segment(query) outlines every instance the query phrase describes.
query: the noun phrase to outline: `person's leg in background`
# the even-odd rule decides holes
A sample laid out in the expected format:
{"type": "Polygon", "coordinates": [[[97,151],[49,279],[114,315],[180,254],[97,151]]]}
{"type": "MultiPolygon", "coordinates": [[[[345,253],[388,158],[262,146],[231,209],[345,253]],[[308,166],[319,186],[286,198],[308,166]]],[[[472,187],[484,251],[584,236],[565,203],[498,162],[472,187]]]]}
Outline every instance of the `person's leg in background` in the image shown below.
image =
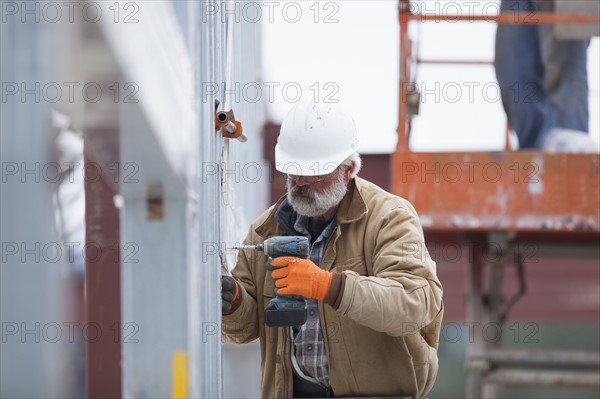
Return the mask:
{"type": "MultiPolygon", "coordinates": [[[[590,43],[590,39],[574,40],[567,40],[556,38],[554,31],[555,25],[538,25],[540,41],[540,52],[544,70],[544,87],[550,101],[551,113],[551,129],[544,131],[538,139],[537,146],[553,152],[590,152],[594,145],[594,141],[588,136],[589,124],[587,57],[588,48],[590,43]]],[[[535,0],[535,7],[542,12],[553,12],[555,8],[555,1],[541,0],[535,0]]]]}
{"type": "MultiPolygon", "coordinates": [[[[496,37],[495,58],[495,68],[504,108],[509,122],[519,139],[520,149],[537,148],[539,137],[551,127],[550,114],[551,108],[550,101],[545,90],[544,79],[544,69],[540,52],[540,40],[537,26],[528,24],[498,24],[496,37]]],[[[535,11],[535,6],[532,0],[501,0],[501,12],[530,14],[535,11]]]]}

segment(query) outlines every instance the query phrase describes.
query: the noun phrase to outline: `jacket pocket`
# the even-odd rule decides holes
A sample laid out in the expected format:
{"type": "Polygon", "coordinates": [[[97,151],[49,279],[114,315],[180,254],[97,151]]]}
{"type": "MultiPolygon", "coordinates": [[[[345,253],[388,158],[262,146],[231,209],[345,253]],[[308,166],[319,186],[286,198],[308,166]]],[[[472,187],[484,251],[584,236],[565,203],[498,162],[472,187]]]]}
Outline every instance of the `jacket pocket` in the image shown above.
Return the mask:
{"type": "Polygon", "coordinates": [[[334,265],[332,271],[342,272],[347,270],[355,272],[360,275],[367,276],[368,272],[366,265],[364,256],[357,256],[359,257],[354,257],[347,260],[339,264],[334,265]]]}
{"type": "Polygon", "coordinates": [[[275,281],[272,277],[270,271],[267,271],[265,277],[263,287],[263,296],[269,298],[273,298],[276,296],[275,293],[275,281]]]}

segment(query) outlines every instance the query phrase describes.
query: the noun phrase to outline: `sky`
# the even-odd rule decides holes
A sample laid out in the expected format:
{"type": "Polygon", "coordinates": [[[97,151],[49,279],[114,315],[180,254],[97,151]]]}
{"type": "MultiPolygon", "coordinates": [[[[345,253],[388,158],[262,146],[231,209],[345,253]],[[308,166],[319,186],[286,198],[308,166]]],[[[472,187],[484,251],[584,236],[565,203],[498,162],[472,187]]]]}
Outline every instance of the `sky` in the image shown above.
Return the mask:
{"type": "MultiPolygon", "coordinates": [[[[286,2],[276,1],[263,15],[263,81],[279,83],[268,106],[268,117],[275,122],[281,121],[300,93],[318,100],[339,100],[354,116],[363,153],[387,153],[395,150],[398,113],[399,28],[396,0],[369,1],[361,0],[334,1],[296,1],[286,2]]],[[[420,65],[417,80],[422,93],[427,93],[422,101],[419,115],[414,118],[410,146],[415,151],[503,150],[505,142],[506,118],[500,102],[493,66],[420,65]]],[[[465,22],[455,23],[430,21],[425,23],[413,22],[410,31],[419,37],[419,51],[421,58],[481,60],[493,61],[496,24],[488,22],[465,22]]],[[[599,95],[600,77],[599,40],[594,38],[589,50],[590,102],[590,135],[600,142],[599,95]]],[[[461,1],[436,1],[419,10],[426,14],[453,12],[447,5],[465,3],[461,1]]],[[[478,1],[479,8],[471,6],[472,13],[486,12],[491,15],[498,9],[499,0],[478,1]]]]}

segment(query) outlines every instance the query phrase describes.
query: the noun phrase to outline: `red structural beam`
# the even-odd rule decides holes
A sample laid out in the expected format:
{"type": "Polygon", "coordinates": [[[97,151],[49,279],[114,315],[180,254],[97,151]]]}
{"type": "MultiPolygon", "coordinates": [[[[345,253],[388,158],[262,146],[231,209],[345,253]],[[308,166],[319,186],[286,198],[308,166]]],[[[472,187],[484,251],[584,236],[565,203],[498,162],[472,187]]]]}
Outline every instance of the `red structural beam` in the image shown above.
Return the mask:
{"type": "Polygon", "coordinates": [[[85,132],[84,140],[85,150],[86,241],[85,250],[86,255],[85,276],[85,313],[86,327],[89,331],[86,335],[85,395],[87,399],[121,398],[121,302],[120,273],[120,226],[119,209],[115,207],[113,200],[115,195],[114,182],[97,176],[114,176],[114,162],[118,162],[118,129],[98,129],[88,128],[85,132]],[[98,153],[111,154],[110,159],[100,160],[98,153]],[[97,148],[101,143],[104,148],[97,148]],[[95,143],[93,150],[91,143],[95,143]]]}
{"type": "Polygon", "coordinates": [[[494,61],[488,60],[455,60],[433,59],[423,59],[419,58],[416,60],[417,64],[422,64],[455,65],[494,65],[494,61]]]}
{"type": "Polygon", "coordinates": [[[400,23],[410,21],[419,21],[423,22],[430,21],[440,21],[457,22],[461,21],[468,22],[495,22],[501,24],[600,24],[600,15],[592,15],[572,13],[533,12],[506,12],[496,15],[470,15],[467,13],[463,14],[451,15],[412,13],[408,11],[399,11],[400,23]]]}

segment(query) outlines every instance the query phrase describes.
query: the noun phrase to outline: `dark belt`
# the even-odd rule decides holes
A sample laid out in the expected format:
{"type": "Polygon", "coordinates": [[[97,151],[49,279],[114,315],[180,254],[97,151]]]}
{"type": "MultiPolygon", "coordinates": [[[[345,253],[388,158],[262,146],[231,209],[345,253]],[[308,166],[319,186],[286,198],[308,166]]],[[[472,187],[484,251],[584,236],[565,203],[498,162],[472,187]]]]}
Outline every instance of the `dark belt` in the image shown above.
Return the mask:
{"type": "Polygon", "coordinates": [[[294,398],[320,398],[335,397],[333,392],[331,388],[325,387],[319,384],[314,383],[303,378],[299,376],[293,371],[293,394],[294,398]]]}

